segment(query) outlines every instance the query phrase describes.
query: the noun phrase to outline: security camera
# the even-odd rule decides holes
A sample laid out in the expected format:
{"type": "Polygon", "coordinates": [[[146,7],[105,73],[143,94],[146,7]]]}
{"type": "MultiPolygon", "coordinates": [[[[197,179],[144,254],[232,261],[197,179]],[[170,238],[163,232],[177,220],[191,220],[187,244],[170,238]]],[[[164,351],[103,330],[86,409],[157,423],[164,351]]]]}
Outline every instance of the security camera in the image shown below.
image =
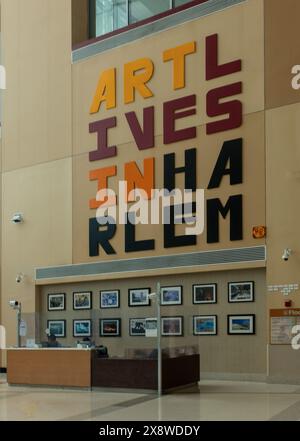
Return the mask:
{"type": "Polygon", "coordinates": [[[19,312],[20,314],[21,310],[21,303],[19,301],[15,300],[10,300],[9,302],[9,306],[13,309],[19,312]]]}
{"type": "Polygon", "coordinates": [[[288,261],[291,254],[292,250],[288,248],[286,248],[283,253],[282,258],[284,261],[288,261]]]}
{"type": "Polygon", "coordinates": [[[11,221],[16,224],[21,223],[22,223],[24,219],[22,214],[20,213],[15,213],[12,218],[11,221]]]}
{"type": "Polygon", "coordinates": [[[150,293],[149,295],[148,293],[148,298],[151,299],[155,299],[156,297],[156,293],[150,293]]]}
{"type": "Polygon", "coordinates": [[[17,273],[16,279],[16,283],[18,283],[18,284],[22,282],[24,277],[25,276],[21,273],[19,273],[18,275],[17,273]]]}

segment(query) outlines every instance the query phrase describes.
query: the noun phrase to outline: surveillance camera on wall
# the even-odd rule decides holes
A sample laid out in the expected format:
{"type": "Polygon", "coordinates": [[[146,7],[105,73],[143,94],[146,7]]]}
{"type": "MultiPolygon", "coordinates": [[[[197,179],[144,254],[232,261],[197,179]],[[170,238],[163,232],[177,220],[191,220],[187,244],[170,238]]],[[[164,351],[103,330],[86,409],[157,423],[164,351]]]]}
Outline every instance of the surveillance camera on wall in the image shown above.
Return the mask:
{"type": "Polygon", "coordinates": [[[20,283],[23,281],[24,275],[22,273],[18,273],[20,274],[17,274],[16,279],[16,283],[20,283]]]}
{"type": "Polygon", "coordinates": [[[148,293],[148,298],[151,299],[155,299],[156,297],[156,293],[150,293],[149,295],[148,293]]]}
{"type": "Polygon", "coordinates": [[[24,221],[23,215],[20,213],[15,213],[12,218],[11,221],[16,224],[21,223],[24,221]]]}
{"type": "Polygon", "coordinates": [[[292,250],[288,248],[286,248],[283,253],[282,258],[284,261],[288,261],[291,254],[292,250]]]}
{"type": "Polygon", "coordinates": [[[15,300],[10,300],[9,302],[9,306],[13,309],[17,311],[18,311],[19,314],[21,311],[21,303],[19,301],[15,300]]]}

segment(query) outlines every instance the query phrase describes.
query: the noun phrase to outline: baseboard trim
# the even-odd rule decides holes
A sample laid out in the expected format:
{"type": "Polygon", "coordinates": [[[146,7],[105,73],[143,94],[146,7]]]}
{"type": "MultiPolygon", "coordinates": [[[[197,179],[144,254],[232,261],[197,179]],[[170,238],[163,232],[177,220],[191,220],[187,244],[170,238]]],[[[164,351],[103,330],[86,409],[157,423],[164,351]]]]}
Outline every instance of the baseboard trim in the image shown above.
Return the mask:
{"type": "Polygon", "coordinates": [[[230,373],[200,372],[200,376],[201,378],[200,383],[201,385],[201,380],[216,380],[233,381],[260,382],[265,383],[267,380],[267,375],[265,374],[240,373],[230,373]]]}
{"type": "Polygon", "coordinates": [[[271,376],[267,377],[267,383],[272,384],[277,384],[296,385],[300,385],[300,379],[298,376],[297,378],[293,377],[285,377],[278,375],[274,375],[276,376],[271,376]]]}

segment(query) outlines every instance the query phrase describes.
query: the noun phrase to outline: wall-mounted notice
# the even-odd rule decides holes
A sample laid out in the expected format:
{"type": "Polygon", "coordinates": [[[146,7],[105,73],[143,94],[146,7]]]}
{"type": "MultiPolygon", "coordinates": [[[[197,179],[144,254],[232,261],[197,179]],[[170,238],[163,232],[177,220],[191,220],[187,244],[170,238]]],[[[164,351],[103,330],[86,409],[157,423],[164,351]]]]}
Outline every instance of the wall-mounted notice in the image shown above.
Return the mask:
{"type": "Polygon", "coordinates": [[[145,321],[145,336],[148,337],[157,337],[157,318],[146,318],[145,321]]]}
{"type": "Polygon", "coordinates": [[[270,310],[270,343],[273,344],[290,345],[293,337],[292,328],[296,325],[300,325],[300,309],[294,309],[276,309],[270,310]]]}

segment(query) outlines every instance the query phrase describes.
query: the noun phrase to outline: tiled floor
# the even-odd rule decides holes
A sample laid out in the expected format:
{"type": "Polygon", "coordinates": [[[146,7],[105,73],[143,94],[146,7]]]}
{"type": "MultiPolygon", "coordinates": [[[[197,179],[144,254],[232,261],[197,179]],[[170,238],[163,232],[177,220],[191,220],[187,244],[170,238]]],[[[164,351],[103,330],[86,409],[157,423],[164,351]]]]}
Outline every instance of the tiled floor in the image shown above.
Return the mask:
{"type": "Polygon", "coordinates": [[[67,390],[38,388],[10,387],[5,383],[5,376],[1,375],[0,380],[0,420],[61,420],[126,421],[131,420],[152,421],[175,420],[210,420],[300,420],[300,386],[282,385],[269,385],[261,383],[232,382],[224,381],[201,381],[199,389],[195,388],[186,389],[163,397],[159,399],[154,395],[148,395],[136,393],[67,390]]]}

